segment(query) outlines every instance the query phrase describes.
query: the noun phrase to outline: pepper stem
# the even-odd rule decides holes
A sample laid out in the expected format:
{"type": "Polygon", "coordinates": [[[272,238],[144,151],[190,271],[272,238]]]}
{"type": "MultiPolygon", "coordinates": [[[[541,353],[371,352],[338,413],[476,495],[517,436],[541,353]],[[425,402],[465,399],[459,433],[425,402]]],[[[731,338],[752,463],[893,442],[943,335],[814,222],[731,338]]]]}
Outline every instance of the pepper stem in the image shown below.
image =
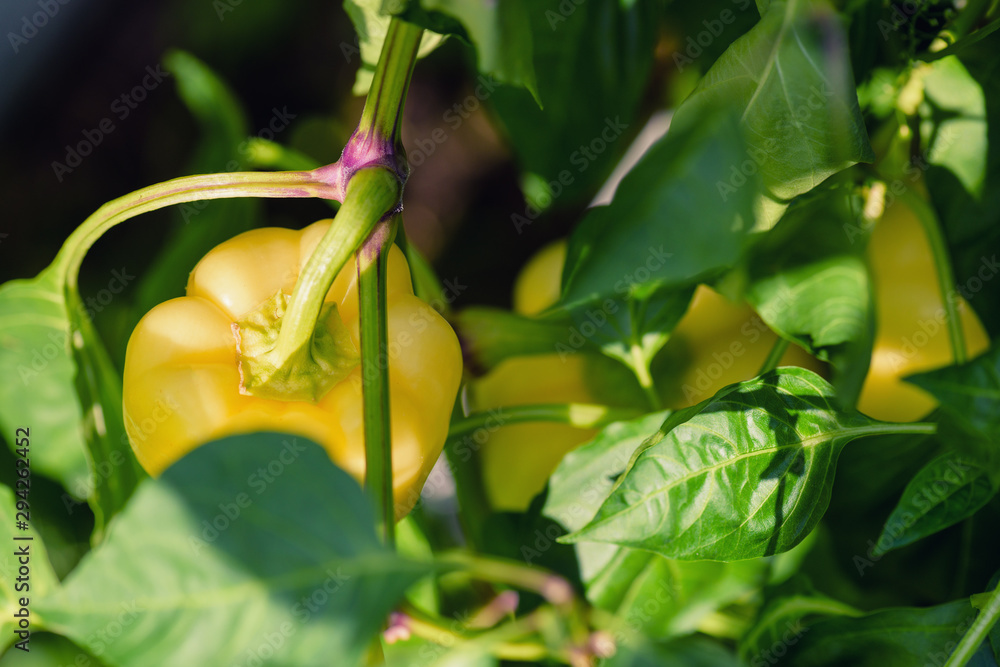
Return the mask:
{"type": "Polygon", "coordinates": [[[992,628],[1000,619],[1000,584],[988,595],[979,615],[950,656],[944,667],[962,667],[970,662],[982,643],[988,636],[992,628]]]}
{"type": "Polygon", "coordinates": [[[921,225],[931,249],[948,330],[954,364],[961,364],[967,362],[967,352],[962,324],[954,296],[958,294],[955,288],[954,278],[946,244],[935,213],[928,202],[916,193],[907,190],[900,197],[900,201],[911,208],[921,225]]]}
{"type": "Polygon", "coordinates": [[[790,344],[789,340],[779,336],[770,350],[767,356],[758,371],[757,376],[762,375],[778,367],[781,359],[787,350],[790,344]]]}
{"type": "Polygon", "coordinates": [[[399,141],[402,119],[403,102],[406,98],[412,73],[423,32],[422,28],[393,17],[390,23],[373,79],[359,123],[358,134],[366,134],[390,140],[394,144],[399,141]]]}
{"type": "Polygon", "coordinates": [[[376,532],[382,535],[385,545],[394,545],[395,516],[392,471],[391,425],[386,294],[387,260],[398,220],[397,216],[388,222],[380,224],[357,253],[358,284],[360,301],[360,328],[362,363],[363,410],[366,457],[365,488],[376,506],[376,532]]]}
{"type": "Polygon", "coordinates": [[[355,248],[359,247],[384,216],[397,205],[401,189],[394,175],[382,168],[368,168],[355,173],[348,184],[344,202],[332,224],[308,260],[295,285],[288,310],[282,319],[280,332],[276,346],[276,356],[280,362],[308,351],[325,298],[337,275],[349,259],[355,248]]]}
{"type": "Polygon", "coordinates": [[[285,172],[245,172],[199,175],[177,178],[140,189],[106,203],[86,219],[65,241],[52,266],[64,282],[72,287],[76,285],[79,269],[88,250],[106,232],[118,224],[136,216],[172,205],[195,201],[236,197],[303,198],[318,197],[328,199],[341,199],[341,194],[336,184],[331,182],[323,171],[317,170],[285,172]]]}

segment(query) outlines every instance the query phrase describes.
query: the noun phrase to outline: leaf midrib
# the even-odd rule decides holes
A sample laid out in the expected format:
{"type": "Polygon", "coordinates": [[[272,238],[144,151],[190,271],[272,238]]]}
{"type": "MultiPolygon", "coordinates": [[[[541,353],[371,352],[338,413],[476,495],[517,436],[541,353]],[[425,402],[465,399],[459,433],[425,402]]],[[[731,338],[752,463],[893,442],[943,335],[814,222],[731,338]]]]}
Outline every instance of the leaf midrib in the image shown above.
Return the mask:
{"type": "MultiPolygon", "coordinates": [[[[867,435],[875,435],[895,432],[894,427],[879,424],[860,427],[853,427],[807,437],[797,442],[768,447],[743,453],[715,464],[696,470],[652,491],[623,509],[587,526],[576,534],[583,535],[594,531],[608,522],[626,514],[647,503],[653,498],[668,493],[677,486],[697,477],[704,476],[716,470],[743,459],[758,455],[774,454],[784,449],[813,447],[823,442],[837,440],[849,435],[848,441],[867,435]]],[[[687,425],[693,425],[689,421],[687,425]]]]}

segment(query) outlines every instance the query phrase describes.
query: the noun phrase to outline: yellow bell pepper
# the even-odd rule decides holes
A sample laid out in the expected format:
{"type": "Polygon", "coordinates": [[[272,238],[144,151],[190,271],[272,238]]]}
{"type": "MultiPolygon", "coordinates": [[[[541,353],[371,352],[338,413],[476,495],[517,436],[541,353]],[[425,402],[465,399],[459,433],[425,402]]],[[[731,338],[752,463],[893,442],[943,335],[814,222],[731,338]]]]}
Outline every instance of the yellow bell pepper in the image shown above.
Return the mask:
{"type": "MultiPolygon", "coordinates": [[[[932,251],[918,218],[904,202],[897,201],[888,207],[873,231],[868,245],[868,259],[873,276],[876,311],[876,334],[870,367],[860,394],[858,409],[869,416],[886,421],[907,422],[922,419],[938,404],[928,392],[902,380],[905,376],[944,367],[954,363],[932,251]]],[[[989,339],[978,317],[961,296],[954,295],[969,358],[976,356],[989,348],[989,339]]]]}
{"type": "MultiPolygon", "coordinates": [[[[128,342],[124,372],[124,413],[127,433],[140,464],[154,476],[200,444],[228,435],[265,430],[286,432],[308,438],[323,446],[334,462],[361,481],[365,471],[361,369],[360,364],[317,401],[268,399],[245,394],[241,383],[240,354],[233,324],[279,291],[291,295],[299,272],[330,225],[326,219],[299,231],[276,228],[257,229],[239,235],[212,249],[191,272],[186,295],[158,305],[142,318],[128,342]]],[[[397,518],[406,514],[416,502],[419,491],[443,446],[462,371],[462,357],[457,337],[443,317],[413,294],[408,266],[400,249],[392,247],[388,256],[387,309],[394,490],[397,518]]],[[[360,350],[357,270],[352,260],[340,271],[326,297],[336,308],[356,350],[360,350]]]]}

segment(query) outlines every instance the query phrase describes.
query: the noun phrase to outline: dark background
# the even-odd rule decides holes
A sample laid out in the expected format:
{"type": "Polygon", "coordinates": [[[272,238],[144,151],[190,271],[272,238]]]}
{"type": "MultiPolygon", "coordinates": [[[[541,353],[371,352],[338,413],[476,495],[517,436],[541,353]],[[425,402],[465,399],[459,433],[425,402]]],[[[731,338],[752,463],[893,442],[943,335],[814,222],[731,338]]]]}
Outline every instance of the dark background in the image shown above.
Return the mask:
{"type": "MultiPolygon", "coordinates": [[[[168,77],[121,119],[123,105],[115,101],[139,84],[171,48],[185,49],[203,61],[229,84],[247,112],[253,133],[268,126],[276,108],[296,117],[276,138],[324,162],[334,162],[357,119],[363,100],[350,92],[360,60],[354,49],[355,32],[340,2],[304,0],[277,2],[182,0],[137,3],[114,0],[41,0],[6,0],[0,8],[0,88],[0,202],[0,280],[33,276],[49,263],[68,234],[103,203],[136,189],[184,174],[199,141],[200,130],[168,77]],[[67,163],[67,150],[92,134],[105,117],[115,125],[71,173],[55,174],[53,162],[67,163]],[[34,32],[23,24],[48,4],[59,11],[34,32]],[[29,38],[14,51],[11,33],[29,38]]],[[[525,258],[548,239],[566,233],[580,205],[516,235],[509,214],[524,210],[515,167],[484,106],[453,134],[442,118],[449,107],[472,93],[472,49],[452,39],[417,67],[406,111],[404,138],[412,156],[414,143],[442,126],[450,135],[412,175],[406,194],[406,224],[409,235],[443,273],[469,286],[458,301],[507,305],[514,272],[525,258]]],[[[112,268],[139,275],[160,249],[178,212],[160,211],[128,221],[106,235],[89,254],[80,280],[84,298],[106,286],[112,268]]],[[[300,228],[331,212],[319,201],[265,200],[265,224],[300,228]]],[[[115,315],[128,307],[128,290],[95,319],[116,358],[121,333],[116,322],[134,319],[133,314],[115,315]]]]}

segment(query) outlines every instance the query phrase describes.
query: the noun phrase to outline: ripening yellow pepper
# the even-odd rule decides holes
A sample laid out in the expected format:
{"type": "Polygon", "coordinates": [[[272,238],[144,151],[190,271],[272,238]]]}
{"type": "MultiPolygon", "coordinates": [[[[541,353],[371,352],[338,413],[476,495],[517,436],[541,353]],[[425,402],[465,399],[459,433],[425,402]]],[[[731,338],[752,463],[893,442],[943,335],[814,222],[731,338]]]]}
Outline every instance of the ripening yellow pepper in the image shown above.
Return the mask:
{"type": "MultiPolygon", "coordinates": [[[[191,272],[185,296],[159,304],[142,318],[128,342],[124,372],[124,413],[127,433],[140,463],[154,477],[200,444],[229,435],[265,430],[285,432],[309,438],[324,447],[334,462],[361,481],[365,471],[361,370],[360,364],[317,401],[268,399],[248,395],[242,391],[239,353],[233,324],[279,291],[291,294],[300,272],[330,224],[326,219],[299,231],[276,228],[257,229],[239,235],[210,250],[191,272]]],[[[408,266],[402,252],[393,245],[388,258],[387,307],[394,492],[397,518],[406,514],[416,502],[425,479],[443,447],[462,371],[462,356],[457,337],[443,317],[413,294],[408,266]]],[[[334,303],[356,349],[360,350],[357,269],[352,259],[337,276],[325,300],[334,303]]]]}
{"type": "MultiPolygon", "coordinates": [[[[664,406],[675,409],[699,402],[729,384],[753,378],[778,338],[746,304],[734,304],[705,285],[699,285],[687,311],[654,364],[653,372],[664,406]]],[[[614,407],[635,407],[634,392],[622,391],[630,377],[618,380],[618,390],[597,397],[597,388],[608,386],[609,378],[632,375],[621,364],[599,354],[581,351],[573,354],[544,354],[506,359],[472,385],[471,398],[476,409],[539,403],[603,403],[618,400],[614,407]]],[[[495,431],[481,448],[482,473],[487,497],[496,509],[508,511],[524,511],[543,487],[564,455],[595,436],[596,431],[555,423],[526,423],[505,426],[495,431]]],[[[524,315],[534,315],[554,304],[559,296],[561,274],[566,255],[565,239],[542,248],[523,268],[514,285],[514,311],[524,315]]],[[[824,365],[793,344],[781,359],[780,365],[799,365],[822,373],[824,365]]]]}
{"type": "MultiPolygon", "coordinates": [[[[918,218],[904,202],[897,201],[888,207],[872,232],[867,251],[873,279],[876,311],[876,334],[870,367],[859,398],[858,409],[869,416],[886,421],[906,422],[920,420],[938,405],[935,399],[924,390],[903,380],[905,376],[940,368],[954,363],[932,251],[918,218]]],[[[970,360],[989,348],[989,339],[979,319],[963,298],[957,293],[954,297],[970,360]]]]}

